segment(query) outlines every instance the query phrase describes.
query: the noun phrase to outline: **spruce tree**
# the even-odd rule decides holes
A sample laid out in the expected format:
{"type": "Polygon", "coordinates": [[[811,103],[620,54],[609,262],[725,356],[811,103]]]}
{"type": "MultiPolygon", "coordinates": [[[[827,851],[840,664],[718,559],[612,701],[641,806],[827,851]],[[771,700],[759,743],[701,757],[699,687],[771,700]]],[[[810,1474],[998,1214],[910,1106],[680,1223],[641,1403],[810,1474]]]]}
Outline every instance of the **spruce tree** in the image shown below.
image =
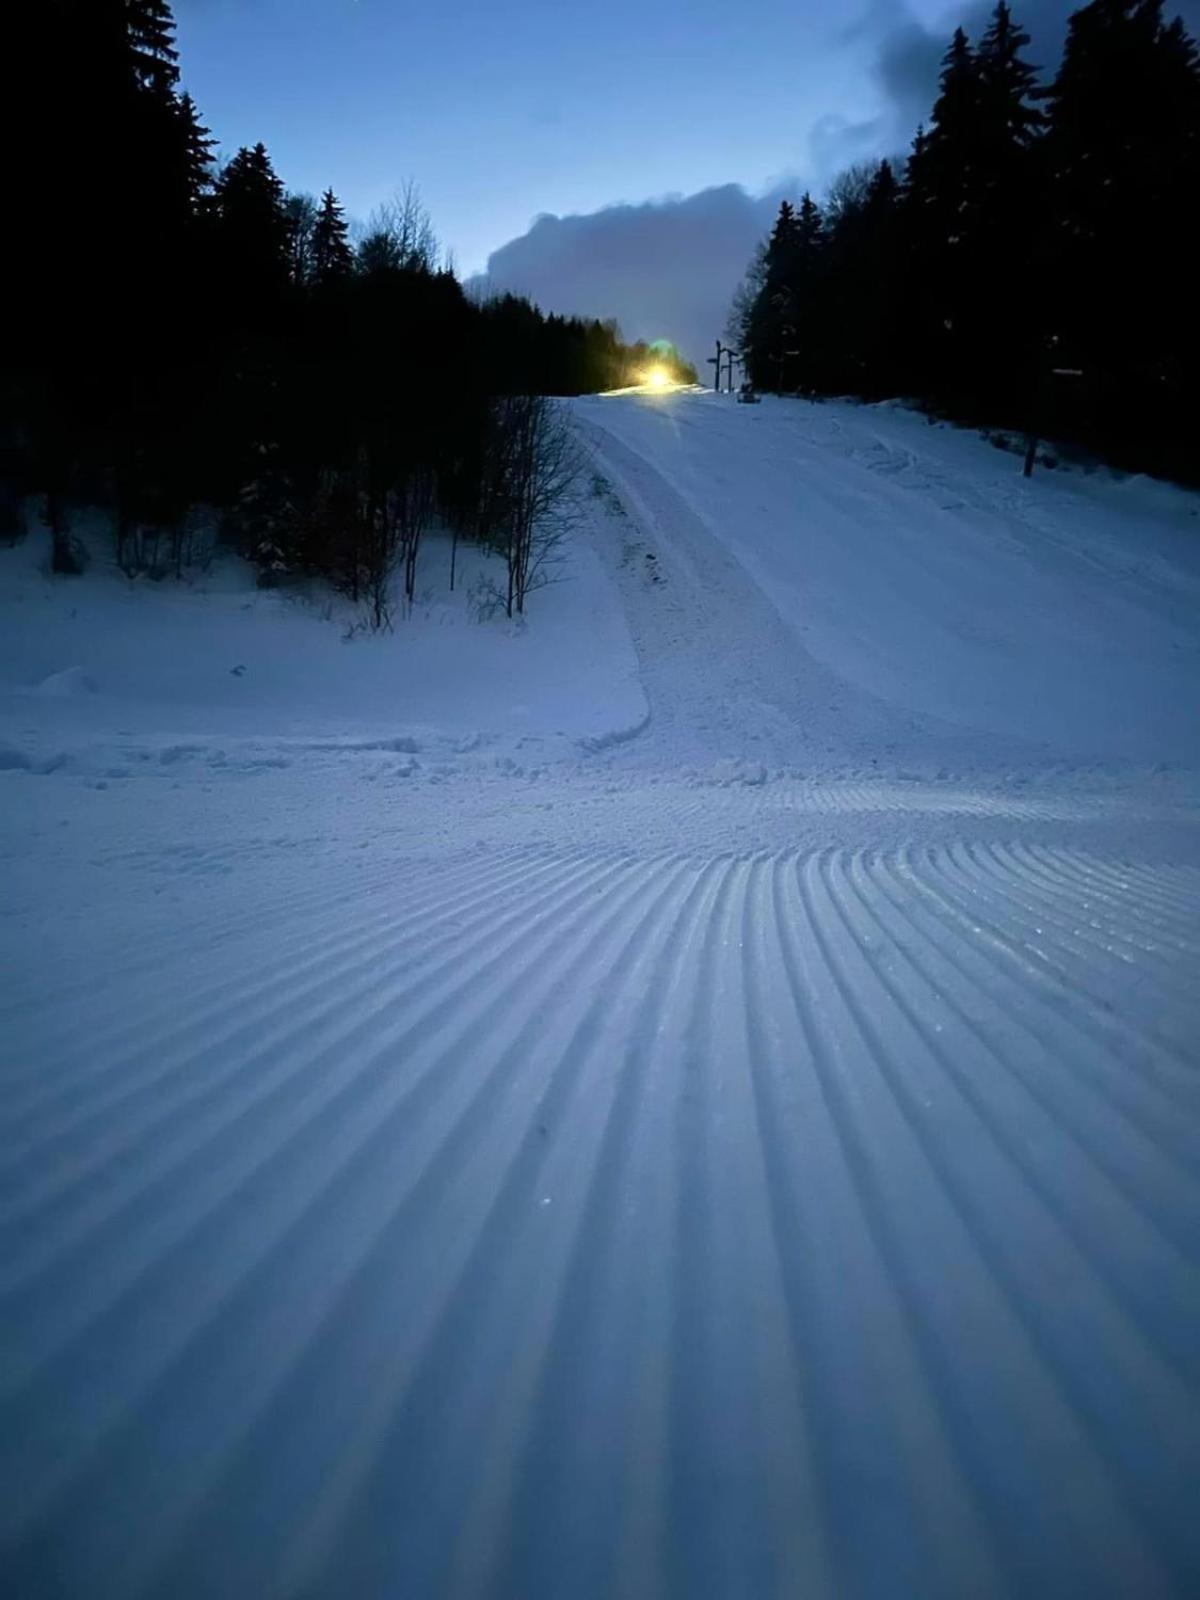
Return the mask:
{"type": "Polygon", "coordinates": [[[1181,23],[1163,24],[1161,0],[1095,0],[1071,16],[1062,64],[1048,97],[1052,125],[1045,140],[1050,288],[1057,365],[1077,369],[1099,444],[1110,453],[1132,447],[1145,459],[1175,460],[1194,449],[1194,437],[1184,420],[1200,353],[1194,313],[1194,208],[1200,185],[1200,83],[1195,46],[1181,23]]]}
{"type": "Polygon", "coordinates": [[[164,0],[40,0],[38,21],[53,66],[54,136],[35,184],[43,196],[27,218],[33,270],[23,301],[40,333],[30,359],[19,356],[37,398],[30,415],[30,430],[56,504],[63,504],[77,481],[102,497],[134,476],[127,464],[147,457],[172,418],[167,376],[178,363],[179,272],[190,213],[185,176],[175,156],[179,111],[173,17],[164,0]],[[63,150],[79,156],[67,170],[60,166],[63,150]],[[82,155],[100,148],[103,160],[82,155]]]}
{"type": "Polygon", "coordinates": [[[264,144],[258,143],[252,148],[240,148],[216,181],[214,205],[222,264],[236,300],[251,308],[261,309],[262,302],[281,298],[289,276],[289,229],[283,185],[274,170],[264,144]]]}
{"type": "Polygon", "coordinates": [[[196,211],[190,166],[199,154],[190,141],[207,137],[196,121],[194,104],[181,102],[176,91],[179,75],[173,16],[165,0],[123,0],[123,89],[110,126],[119,181],[106,185],[106,209],[114,225],[108,234],[126,252],[122,270],[132,310],[140,304],[142,315],[151,315],[146,301],[165,309],[176,299],[171,284],[190,241],[186,238],[196,211]]]}
{"type": "Polygon", "coordinates": [[[953,224],[964,215],[971,201],[977,151],[980,80],[978,60],[963,29],[959,27],[942,61],[939,88],[928,127],[920,132],[910,161],[909,181],[922,203],[936,212],[939,224],[953,224]]]}
{"type": "Polygon", "coordinates": [[[131,68],[137,85],[163,98],[173,93],[179,77],[178,52],[175,47],[175,23],[168,0],[124,0],[126,32],[131,68]]]}
{"type": "Polygon", "coordinates": [[[828,364],[828,329],[825,323],[822,296],[825,275],[827,239],[822,212],[807,191],[802,198],[795,224],[791,276],[793,343],[785,352],[784,370],[788,386],[817,391],[826,387],[828,364]]]}
{"type": "Polygon", "coordinates": [[[781,392],[820,386],[824,368],[818,296],[824,266],[825,232],[822,213],[810,194],[805,193],[798,209],[784,199],[755,275],[757,287],[738,312],[743,330],[743,351],[749,378],[758,387],[781,392]]]}
{"type": "Polygon", "coordinates": [[[799,224],[795,207],[787,200],[783,200],[767,246],[766,267],[766,287],[770,294],[790,293],[796,269],[799,224]]]}
{"type": "Polygon", "coordinates": [[[182,171],[183,183],[192,217],[198,218],[211,195],[213,184],[213,152],[216,143],[210,136],[210,130],[201,123],[198,111],[190,93],[184,92],[177,103],[177,145],[182,171]]]}
{"type": "Polygon", "coordinates": [[[1006,0],[999,0],[977,52],[977,93],[981,148],[994,162],[1002,160],[1013,150],[1028,150],[1045,124],[1044,113],[1032,102],[1037,90],[1037,71],[1020,54],[1030,43],[1029,34],[1014,19],[1006,0]]]}
{"type": "Polygon", "coordinates": [[[825,385],[838,391],[877,396],[892,393],[897,379],[896,332],[900,311],[896,221],[899,202],[899,187],[891,163],[883,160],[870,172],[852,171],[853,187],[841,183],[840,205],[829,233],[826,264],[819,294],[821,336],[826,360],[825,385]]]}
{"type": "Polygon", "coordinates": [[[348,230],[343,211],[332,189],[328,189],[323,196],[313,231],[312,246],[312,268],[313,280],[317,287],[324,288],[348,278],[353,271],[354,257],[348,239],[348,230]]]}
{"type": "Polygon", "coordinates": [[[977,52],[977,127],[969,249],[971,300],[962,310],[964,337],[977,374],[977,399],[1009,415],[1028,404],[1039,383],[1040,316],[1044,298],[1036,252],[1036,235],[1041,206],[1037,144],[1046,120],[1035,100],[1038,73],[1022,56],[1030,36],[1014,21],[1006,0],[999,0],[977,52]]]}
{"type": "Polygon", "coordinates": [[[958,28],[943,60],[938,93],[927,130],[918,130],[906,173],[905,219],[911,268],[914,375],[924,391],[945,398],[962,397],[962,387],[969,370],[966,316],[976,287],[973,282],[980,196],[978,184],[979,74],[977,59],[962,28],[958,28]]]}
{"type": "Polygon", "coordinates": [[[400,249],[393,235],[385,229],[374,229],[361,238],[356,255],[359,270],[365,277],[376,278],[401,271],[404,263],[400,249]]]}
{"type": "Polygon", "coordinates": [[[751,380],[758,387],[779,392],[785,385],[786,350],[792,346],[795,334],[794,278],[797,248],[797,219],[794,206],[786,198],[782,203],[766,247],[760,286],[747,322],[748,335],[744,354],[751,380]]]}
{"type": "Polygon", "coordinates": [[[176,87],[179,76],[173,17],[165,0],[125,0],[123,49],[128,90],[120,162],[123,180],[117,196],[132,248],[144,259],[149,276],[171,270],[164,258],[175,254],[192,208],[187,169],[189,129],[182,118],[176,87]]]}

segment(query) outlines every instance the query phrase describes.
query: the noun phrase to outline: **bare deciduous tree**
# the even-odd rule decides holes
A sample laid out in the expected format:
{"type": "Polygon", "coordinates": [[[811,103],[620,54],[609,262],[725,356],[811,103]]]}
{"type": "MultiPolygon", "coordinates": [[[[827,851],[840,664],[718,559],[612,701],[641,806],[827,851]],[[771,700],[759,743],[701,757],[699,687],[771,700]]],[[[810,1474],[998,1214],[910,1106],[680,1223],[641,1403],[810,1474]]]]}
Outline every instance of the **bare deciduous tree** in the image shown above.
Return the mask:
{"type": "Polygon", "coordinates": [[[482,538],[505,556],[507,579],[504,603],[507,616],[523,615],[528,595],[552,580],[555,565],[574,510],[574,493],[580,469],[578,449],[564,408],[543,396],[526,395],[501,397],[493,403],[480,520],[482,538]]]}
{"type": "Polygon", "coordinates": [[[742,281],[735,290],[729,315],[723,335],[736,349],[744,349],[749,341],[752,319],[757,301],[766,279],[766,241],[760,243],[742,281]]]}
{"type": "Polygon", "coordinates": [[[391,626],[391,586],[397,563],[399,540],[384,451],[368,448],[360,452],[360,487],[358,511],[361,530],[359,540],[363,571],[363,586],[370,609],[372,627],[377,630],[391,626]]]}
{"type": "Polygon", "coordinates": [[[310,283],[313,273],[313,239],[318,210],[317,202],[311,194],[297,192],[288,194],[284,204],[288,227],[289,270],[293,281],[300,285],[310,283]]]}
{"type": "Polygon", "coordinates": [[[422,536],[432,520],[436,503],[436,481],[434,473],[427,467],[418,465],[410,468],[400,479],[392,495],[395,522],[397,527],[400,558],[403,562],[405,599],[410,608],[414,601],[418,555],[422,536]]]}
{"type": "Polygon", "coordinates": [[[868,160],[854,163],[840,172],[831,182],[823,206],[823,213],[827,229],[836,229],[845,217],[859,213],[865,205],[879,165],[878,161],[868,160]]]}
{"type": "Polygon", "coordinates": [[[439,270],[441,251],[430,216],[414,180],[408,179],[389,200],[374,209],[367,221],[360,246],[369,244],[368,258],[386,257],[386,264],[401,270],[421,269],[430,272],[439,270]]]}

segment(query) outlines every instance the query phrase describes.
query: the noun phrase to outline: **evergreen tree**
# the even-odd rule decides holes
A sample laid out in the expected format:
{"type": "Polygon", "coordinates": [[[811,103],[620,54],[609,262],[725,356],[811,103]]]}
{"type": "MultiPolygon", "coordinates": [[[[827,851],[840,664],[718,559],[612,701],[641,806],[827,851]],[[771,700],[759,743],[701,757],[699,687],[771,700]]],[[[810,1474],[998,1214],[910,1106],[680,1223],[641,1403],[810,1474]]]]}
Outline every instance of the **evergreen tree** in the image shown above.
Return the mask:
{"type": "Polygon", "coordinates": [[[1152,458],[1169,440],[1186,438],[1185,412],[1200,354],[1194,307],[1194,198],[1200,190],[1200,81],[1194,44],[1179,22],[1163,25],[1161,0],[1095,0],[1071,16],[1062,64],[1048,97],[1052,124],[1046,142],[1049,290],[1056,365],[1079,370],[1092,425],[1109,451],[1137,439],[1152,458]]]}
{"type": "Polygon", "coordinates": [[[1041,296],[1036,248],[1037,220],[1041,206],[1037,144],[1046,120],[1033,98],[1037,92],[1037,70],[1021,56],[1030,37],[1013,19],[1005,0],[1000,0],[978,50],[978,117],[970,247],[971,301],[963,310],[963,335],[974,368],[978,401],[1008,413],[1025,402],[1037,383],[1036,352],[1040,343],[1041,296]]]}
{"type": "Polygon", "coordinates": [[[239,489],[236,502],[227,520],[227,530],[242,553],[258,567],[260,587],[269,587],[281,581],[304,562],[299,539],[301,519],[292,483],[282,462],[278,444],[263,442],[252,450],[249,475],[239,489]]]}
{"type": "Polygon", "coordinates": [[[899,198],[899,188],[891,162],[883,159],[879,164],[872,178],[867,197],[868,213],[876,218],[890,217],[899,198]]]}
{"type": "Polygon", "coordinates": [[[213,184],[213,152],[216,143],[210,136],[210,130],[201,123],[198,111],[190,93],[184,92],[177,102],[177,146],[183,174],[183,186],[193,218],[198,218],[211,195],[213,184]]]}
{"type": "MultiPolygon", "coordinates": [[[[513,298],[498,311],[469,304],[452,272],[442,269],[430,221],[412,184],[381,212],[356,274],[342,209],[330,189],[319,204],[294,196],[291,210],[263,145],[243,150],[215,177],[211,139],[189,94],[180,92],[173,19],[165,0],[40,0],[27,9],[33,47],[23,61],[53,69],[57,140],[38,140],[17,170],[14,214],[22,219],[16,317],[0,392],[0,536],[20,531],[13,493],[45,493],[57,571],[77,566],[70,530],[71,506],[82,497],[113,512],[119,558],[129,570],[200,500],[217,506],[265,572],[319,571],[355,593],[367,575],[387,577],[379,556],[399,530],[411,593],[417,537],[437,498],[459,526],[481,528],[493,395],[579,392],[628,381],[637,352],[622,344],[615,328],[544,314],[513,298]],[[94,150],[102,140],[103,160],[75,160],[66,203],[60,152],[94,150]],[[420,387],[399,381],[407,368],[421,373],[420,387]]],[[[376,591],[377,615],[386,615],[386,594],[376,591]]]]}
{"type": "Polygon", "coordinates": [[[1044,113],[1032,102],[1037,90],[1037,70],[1020,55],[1030,41],[1028,33],[1014,21],[1006,0],[999,0],[979,47],[977,58],[977,89],[980,159],[991,166],[984,179],[994,184],[1007,162],[1012,162],[1017,152],[1028,151],[1045,125],[1044,113]]]}
{"type": "Polygon", "coordinates": [[[823,324],[822,292],[825,275],[826,232],[822,213],[810,194],[806,191],[797,214],[792,245],[791,279],[792,343],[786,351],[783,370],[787,387],[818,391],[825,386],[828,363],[828,331],[823,324]]]}
{"type": "Polygon", "coordinates": [[[178,53],[175,47],[175,23],[168,0],[124,0],[125,23],[130,65],[136,84],[164,100],[173,93],[179,77],[178,53]]]}
{"type": "Polygon", "coordinates": [[[1200,58],[1181,20],[1164,23],[1161,0],[1091,0],[1072,16],[1062,64],[1049,92],[1024,54],[1030,40],[1005,0],[999,0],[976,51],[960,28],[946,53],[929,125],[918,129],[901,187],[887,162],[871,176],[852,171],[833,186],[823,232],[787,205],[739,289],[733,319],[757,383],[913,394],[953,414],[1083,437],[1113,456],[1196,475],[1191,396],[1200,362],[1200,319],[1194,312],[1193,197],[1200,192],[1200,58]]]}
{"type": "Polygon", "coordinates": [[[391,233],[383,229],[376,229],[367,233],[360,241],[356,257],[358,269],[367,277],[384,275],[401,271],[404,265],[403,256],[397,243],[391,233]]]}
{"type": "Polygon", "coordinates": [[[35,143],[30,177],[37,200],[28,215],[29,269],[21,298],[36,339],[18,356],[29,401],[28,433],[56,505],[77,489],[99,499],[133,476],[128,464],[155,452],[146,448],[169,426],[171,371],[176,364],[180,266],[191,213],[184,166],[177,158],[180,124],[173,17],[164,0],[43,0],[38,7],[40,38],[54,65],[54,140],[35,143]],[[62,152],[77,152],[64,188],[62,152]],[[83,157],[102,141],[103,161],[83,157]]]}
{"type": "Polygon", "coordinates": [[[794,205],[784,199],[766,245],[761,270],[761,283],[748,316],[743,349],[746,370],[756,387],[777,391],[783,387],[784,353],[794,331],[791,281],[795,250],[796,219],[794,205]]]}
{"type": "Polygon", "coordinates": [[[323,196],[314,227],[312,245],[312,270],[314,283],[322,288],[344,280],[351,275],[354,265],[354,256],[348,240],[348,230],[343,211],[332,189],[328,189],[323,196]]]}
{"type": "Polygon", "coordinates": [[[188,163],[192,154],[187,147],[192,132],[175,91],[179,75],[172,13],[164,0],[125,0],[122,49],[126,76],[125,119],[118,125],[123,181],[118,192],[122,222],[132,249],[144,262],[148,277],[170,271],[166,258],[176,252],[192,210],[188,163]]]}
{"type": "Polygon", "coordinates": [[[241,147],[216,181],[215,210],[221,258],[237,299],[259,308],[264,300],[279,299],[288,280],[290,234],[283,185],[274,170],[264,144],[258,143],[252,148],[241,147]]]}
{"type": "Polygon", "coordinates": [[[747,373],[756,387],[783,392],[820,386],[825,365],[824,341],[820,330],[820,297],[826,240],[823,216],[810,194],[805,192],[798,210],[784,199],[755,276],[760,281],[752,302],[742,308],[743,352],[747,373]]]}
{"type": "Polygon", "coordinates": [[[973,291],[974,249],[977,245],[980,192],[978,184],[979,74],[977,59],[962,28],[958,28],[943,61],[938,94],[927,130],[919,130],[907,167],[905,219],[910,260],[913,319],[911,357],[917,382],[943,398],[959,396],[970,365],[965,325],[973,291]]]}
{"type": "Polygon", "coordinates": [[[790,201],[784,199],[765,247],[759,289],[749,315],[744,351],[747,370],[756,386],[777,391],[783,387],[785,353],[794,333],[794,308],[792,296],[792,281],[795,252],[796,220],[795,209],[790,201]]]}
{"type": "Polygon", "coordinates": [[[768,243],[769,272],[778,276],[786,276],[794,243],[796,224],[795,207],[786,198],[782,203],[768,243]]]}
{"type": "Polygon", "coordinates": [[[909,164],[908,182],[916,204],[933,214],[937,229],[947,234],[964,221],[973,197],[979,123],[980,83],[978,60],[963,29],[959,27],[942,61],[939,90],[927,129],[919,130],[909,164]]]}
{"type": "Polygon", "coordinates": [[[897,377],[897,330],[900,323],[900,265],[897,226],[899,187],[891,163],[883,160],[872,169],[858,169],[835,185],[833,212],[820,298],[820,322],[825,350],[824,388],[876,396],[893,392],[897,377]]]}

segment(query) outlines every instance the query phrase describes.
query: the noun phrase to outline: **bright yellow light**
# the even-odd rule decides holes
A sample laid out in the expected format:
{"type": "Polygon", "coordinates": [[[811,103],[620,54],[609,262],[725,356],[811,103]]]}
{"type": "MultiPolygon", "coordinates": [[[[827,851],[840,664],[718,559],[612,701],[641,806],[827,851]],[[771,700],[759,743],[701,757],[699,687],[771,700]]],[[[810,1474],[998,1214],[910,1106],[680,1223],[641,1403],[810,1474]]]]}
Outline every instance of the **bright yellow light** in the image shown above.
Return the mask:
{"type": "Polygon", "coordinates": [[[645,386],[654,389],[663,389],[671,385],[671,377],[665,368],[658,366],[647,370],[643,379],[645,386]]]}

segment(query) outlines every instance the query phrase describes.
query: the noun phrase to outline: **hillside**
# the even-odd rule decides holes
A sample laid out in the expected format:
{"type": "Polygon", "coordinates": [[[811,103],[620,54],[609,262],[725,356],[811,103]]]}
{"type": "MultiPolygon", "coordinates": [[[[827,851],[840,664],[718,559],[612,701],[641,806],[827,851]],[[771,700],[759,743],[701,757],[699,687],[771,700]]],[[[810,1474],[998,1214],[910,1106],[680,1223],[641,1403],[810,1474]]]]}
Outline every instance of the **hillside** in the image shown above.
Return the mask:
{"type": "Polygon", "coordinates": [[[189,587],[130,585],[98,561],[73,584],[41,576],[33,544],[0,553],[0,1264],[5,1349],[0,1406],[0,1536],[14,1594],[121,1595],[1169,1595],[1196,1586],[1200,1550],[1191,1491],[1200,1467],[1200,1106],[1197,1101],[1200,928],[1200,499],[1162,484],[1060,467],[1023,481],[1016,457],[895,407],[763,403],[687,391],[576,401],[587,490],[565,580],[535,595],[525,629],[471,614],[479,557],[452,598],[435,556],[414,614],[386,636],[353,635],[341,605],[259,591],[228,561],[189,587]]]}

